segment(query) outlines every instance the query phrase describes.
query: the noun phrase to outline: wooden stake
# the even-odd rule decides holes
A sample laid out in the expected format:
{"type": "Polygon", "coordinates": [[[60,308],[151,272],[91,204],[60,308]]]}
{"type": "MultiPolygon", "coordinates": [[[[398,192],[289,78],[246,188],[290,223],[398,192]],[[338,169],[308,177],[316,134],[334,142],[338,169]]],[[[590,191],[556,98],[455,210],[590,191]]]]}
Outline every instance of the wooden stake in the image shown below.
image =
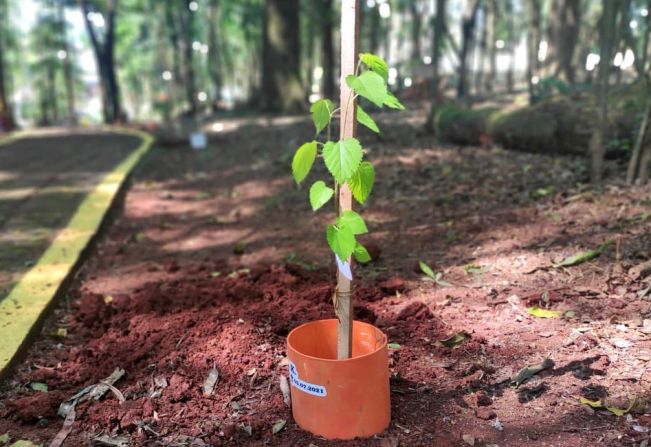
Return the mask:
{"type": "MultiPolygon", "coordinates": [[[[346,76],[355,73],[358,60],[359,42],[359,22],[360,0],[342,0],[341,21],[341,63],[340,94],[340,140],[356,136],[356,110],[352,92],[348,87],[345,81],[346,76]]],[[[337,315],[339,320],[338,331],[338,358],[343,359],[351,357],[352,351],[352,336],[353,308],[351,294],[351,282],[338,270],[337,277],[337,315]]],[[[352,196],[348,184],[343,184],[339,189],[339,213],[352,209],[352,196]]],[[[351,262],[350,258],[346,261],[351,262]]]]}

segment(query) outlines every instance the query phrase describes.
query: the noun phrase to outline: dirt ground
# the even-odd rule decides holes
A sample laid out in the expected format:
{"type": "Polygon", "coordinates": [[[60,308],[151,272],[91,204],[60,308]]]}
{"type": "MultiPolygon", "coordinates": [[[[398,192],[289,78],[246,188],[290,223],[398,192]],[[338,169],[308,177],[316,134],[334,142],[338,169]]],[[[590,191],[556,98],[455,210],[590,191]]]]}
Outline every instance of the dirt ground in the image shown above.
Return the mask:
{"type": "Polygon", "coordinates": [[[136,148],[139,140],[134,137],[105,132],[76,130],[74,135],[52,130],[37,133],[0,146],[0,300],[6,296],[15,284],[43,253],[51,243],[58,231],[66,225],[83,199],[99,182],[109,172],[132,151],[136,148]]]}
{"type": "Polygon", "coordinates": [[[202,446],[207,445],[340,446],[645,446],[651,429],[651,274],[647,263],[651,249],[651,188],[629,188],[621,185],[622,164],[609,162],[607,185],[599,192],[588,188],[583,160],[510,152],[498,149],[443,147],[422,131],[423,111],[381,117],[382,137],[361,134],[377,170],[376,187],[363,213],[372,233],[363,240],[377,260],[356,270],[355,315],[380,327],[397,346],[390,352],[392,423],[388,430],[372,439],[330,443],[298,429],[279,389],[280,375],[287,375],[284,339],[291,328],[309,320],[332,317],[333,268],[325,241],[324,220],[329,212],[311,213],[305,189],[295,188],[289,170],[292,151],[313,133],[308,121],[281,120],[226,126],[224,131],[211,135],[209,149],[195,152],[184,146],[157,147],[139,167],[122,210],[83,269],[74,287],[47,323],[40,338],[0,392],[0,434],[40,443],[52,439],[64,424],[56,412],[61,402],[123,367],[125,374],[113,385],[125,398],[122,404],[111,390],[103,398],[77,403],[75,423],[64,445],[202,446]],[[576,266],[556,267],[556,262],[612,241],[599,257],[576,266]],[[520,384],[511,384],[522,367],[544,363],[546,368],[520,384]],[[213,395],[202,396],[201,386],[213,366],[220,372],[213,395]],[[423,261],[442,274],[439,283],[425,280],[417,261],[423,261]],[[463,330],[471,337],[454,348],[440,342],[463,330]],[[554,318],[536,317],[527,310],[532,306],[555,311],[554,318]],[[595,409],[580,402],[581,397],[604,404],[595,409]],[[33,391],[34,382],[47,384],[48,392],[33,391]],[[282,420],[287,423],[274,435],[272,427],[282,420]]]}

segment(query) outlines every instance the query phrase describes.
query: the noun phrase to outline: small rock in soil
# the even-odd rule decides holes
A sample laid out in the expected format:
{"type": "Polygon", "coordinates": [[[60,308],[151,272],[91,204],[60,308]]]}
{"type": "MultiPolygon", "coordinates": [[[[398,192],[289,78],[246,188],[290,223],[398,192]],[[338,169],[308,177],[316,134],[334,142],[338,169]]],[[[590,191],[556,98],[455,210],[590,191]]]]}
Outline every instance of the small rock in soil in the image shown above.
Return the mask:
{"type": "Polygon", "coordinates": [[[42,418],[54,419],[57,415],[57,409],[59,405],[66,397],[63,393],[54,391],[54,392],[43,393],[39,392],[17,399],[5,402],[6,408],[6,414],[2,415],[3,417],[14,416],[19,420],[23,422],[34,422],[42,418]]]}
{"type": "Polygon", "coordinates": [[[405,283],[401,278],[397,277],[392,277],[380,283],[379,286],[385,293],[390,294],[394,294],[397,292],[403,292],[405,289],[405,283]]]}
{"type": "Polygon", "coordinates": [[[405,307],[398,313],[397,318],[399,320],[405,320],[409,319],[420,320],[430,319],[434,317],[433,313],[427,305],[421,301],[416,301],[411,303],[405,307]]]}
{"type": "Polygon", "coordinates": [[[465,434],[461,436],[463,440],[467,445],[474,446],[475,444],[475,440],[474,436],[467,434],[465,434]]]}
{"type": "Polygon", "coordinates": [[[475,410],[475,414],[479,419],[488,420],[495,419],[496,415],[495,411],[491,410],[490,408],[480,407],[475,410]]]}
{"type": "Polygon", "coordinates": [[[484,391],[479,391],[475,393],[474,394],[477,406],[489,406],[493,404],[491,397],[487,395],[484,391]]]}

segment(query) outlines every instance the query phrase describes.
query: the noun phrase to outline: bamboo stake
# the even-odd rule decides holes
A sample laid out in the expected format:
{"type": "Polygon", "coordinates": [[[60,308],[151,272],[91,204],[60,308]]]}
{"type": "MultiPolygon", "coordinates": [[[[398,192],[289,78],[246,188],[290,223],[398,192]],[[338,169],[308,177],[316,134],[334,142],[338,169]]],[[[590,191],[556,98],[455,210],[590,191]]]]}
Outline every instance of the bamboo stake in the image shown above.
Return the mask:
{"type": "MultiPolygon", "coordinates": [[[[341,21],[341,63],[340,94],[340,140],[356,136],[356,115],[355,100],[351,91],[345,81],[346,76],[355,73],[358,59],[359,41],[359,22],[360,0],[342,0],[341,21]]],[[[351,282],[338,269],[337,276],[337,315],[339,320],[338,329],[338,343],[337,350],[339,359],[351,358],[352,350],[352,327],[353,317],[352,313],[351,282]]],[[[352,197],[351,192],[347,184],[343,184],[339,189],[339,214],[352,209],[352,197]]],[[[346,261],[351,262],[350,258],[346,261]]]]}

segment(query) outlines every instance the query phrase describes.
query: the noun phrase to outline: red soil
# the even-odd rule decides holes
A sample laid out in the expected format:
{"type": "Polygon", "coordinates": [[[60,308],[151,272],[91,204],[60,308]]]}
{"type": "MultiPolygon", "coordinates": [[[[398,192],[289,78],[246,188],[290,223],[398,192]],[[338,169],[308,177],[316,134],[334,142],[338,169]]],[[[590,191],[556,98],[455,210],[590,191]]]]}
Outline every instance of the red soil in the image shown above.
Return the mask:
{"type": "Polygon", "coordinates": [[[367,241],[380,256],[369,266],[356,268],[356,316],[380,327],[399,348],[390,350],[392,424],[387,431],[370,440],[328,442],[305,433],[295,425],[278,386],[281,373],[286,375],[285,337],[292,328],[309,320],[332,317],[332,268],[323,238],[323,216],[312,216],[305,206],[305,191],[292,191],[285,161],[276,165],[290,136],[308,137],[294,127],[246,128],[219,137],[210,152],[196,153],[174,149],[158,150],[145,162],[125,200],[125,207],[39,339],[0,393],[0,434],[40,442],[52,439],[63,423],[55,414],[60,402],[122,367],[127,374],[115,384],[127,400],[122,405],[110,391],[102,400],[78,403],[76,422],[65,446],[87,445],[98,436],[126,437],[134,446],[183,445],[240,445],[465,446],[473,439],[476,446],[630,446],[647,439],[651,416],[645,402],[649,398],[651,349],[648,302],[644,293],[649,278],[627,276],[626,270],[648,258],[651,242],[647,218],[649,189],[611,189],[593,196],[571,188],[580,179],[575,160],[473,149],[439,148],[409,125],[412,116],[397,129],[390,127],[371,157],[379,166],[375,201],[364,213],[374,235],[367,241]],[[595,261],[565,270],[548,268],[552,260],[619,238],[619,262],[614,247],[595,261]],[[643,402],[626,417],[581,405],[577,398],[606,399],[609,405],[624,407],[636,396],[643,402]],[[508,382],[524,366],[541,362],[550,357],[555,365],[515,388],[508,382]],[[424,281],[416,263],[425,260],[453,286],[449,288],[424,281]],[[527,314],[531,304],[574,313],[561,318],[541,319],[527,314]],[[220,374],[213,396],[202,396],[201,385],[214,365],[220,374]],[[455,350],[437,342],[463,330],[472,338],[455,350]],[[49,393],[35,392],[26,386],[33,381],[47,383],[49,393]],[[540,198],[536,190],[553,183],[556,193],[540,198]],[[288,422],[280,432],[272,435],[272,427],[280,418],[288,422]],[[51,336],[60,326],[68,329],[64,339],[51,336]],[[477,274],[463,267],[469,264],[482,266],[477,274]],[[260,152],[259,141],[268,145],[269,153],[260,152]],[[523,165],[538,167],[523,173],[523,165]]]}

